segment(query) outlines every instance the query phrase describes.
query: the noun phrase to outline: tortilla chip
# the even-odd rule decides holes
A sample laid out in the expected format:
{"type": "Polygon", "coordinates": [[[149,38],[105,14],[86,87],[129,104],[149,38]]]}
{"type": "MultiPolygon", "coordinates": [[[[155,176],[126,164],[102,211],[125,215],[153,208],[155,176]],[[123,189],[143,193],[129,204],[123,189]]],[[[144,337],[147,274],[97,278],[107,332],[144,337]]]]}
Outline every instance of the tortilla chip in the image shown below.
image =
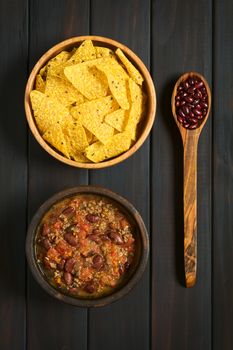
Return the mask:
{"type": "Polygon", "coordinates": [[[100,142],[96,142],[86,148],[85,153],[84,153],[87,158],[96,163],[116,156],[126,151],[130,148],[131,142],[130,135],[126,132],[122,132],[124,133],[119,133],[111,137],[111,139],[104,145],[100,142]]]}
{"type": "Polygon", "coordinates": [[[70,140],[71,154],[75,153],[77,151],[83,151],[89,144],[87,140],[86,134],[84,129],[79,121],[71,119],[64,124],[63,125],[63,130],[65,134],[68,138],[70,140]]]}
{"type": "Polygon", "coordinates": [[[85,156],[83,153],[76,151],[78,152],[76,152],[72,154],[71,155],[74,160],[78,162],[85,163],[86,163],[90,162],[88,158],[86,157],[85,156]]]}
{"type": "Polygon", "coordinates": [[[41,78],[45,79],[47,75],[47,65],[45,65],[45,66],[41,68],[39,74],[43,77],[41,78]]]}
{"type": "Polygon", "coordinates": [[[89,144],[91,144],[93,142],[93,138],[94,136],[90,131],[85,128],[84,128],[86,135],[88,143],[89,144]]]}
{"type": "Polygon", "coordinates": [[[137,125],[139,122],[142,115],[143,109],[143,96],[141,87],[135,83],[132,79],[129,79],[129,86],[131,102],[131,108],[130,108],[128,120],[126,124],[125,130],[129,132],[133,140],[136,140],[136,133],[137,125]]]}
{"type": "Polygon", "coordinates": [[[36,78],[35,87],[36,90],[42,92],[42,94],[45,90],[45,82],[40,74],[37,74],[36,78]]]}
{"type": "Polygon", "coordinates": [[[122,109],[128,110],[129,108],[129,104],[127,96],[127,87],[126,85],[128,77],[126,72],[124,70],[119,64],[114,62],[112,59],[110,64],[102,63],[96,64],[96,67],[106,75],[110,91],[122,109]]]}
{"type": "Polygon", "coordinates": [[[85,40],[76,50],[67,63],[73,65],[87,61],[92,60],[96,58],[96,51],[91,40],[85,40]]]}
{"type": "Polygon", "coordinates": [[[60,53],[49,61],[47,65],[47,75],[54,75],[59,77],[63,77],[63,72],[65,65],[65,64],[70,57],[70,53],[66,51],[61,51],[60,53]]]}
{"type": "Polygon", "coordinates": [[[48,97],[51,97],[58,100],[58,102],[59,102],[65,106],[69,106],[72,104],[80,104],[84,102],[85,100],[84,96],[74,88],[72,84],[68,81],[52,75],[49,75],[46,80],[45,93],[48,97]]]}
{"type": "Polygon", "coordinates": [[[112,50],[105,47],[100,47],[96,46],[95,48],[96,52],[96,58],[106,57],[110,57],[114,55],[114,52],[112,50]]]}
{"type": "Polygon", "coordinates": [[[125,126],[128,116],[128,111],[126,111],[122,109],[119,109],[105,116],[105,122],[116,129],[121,132],[122,131],[124,130],[125,126]]]}
{"type": "Polygon", "coordinates": [[[119,47],[116,51],[116,53],[119,58],[124,65],[130,76],[137,84],[142,85],[144,79],[140,73],[128,59],[124,54],[120,48],[119,47]]]}
{"type": "Polygon", "coordinates": [[[100,142],[98,141],[86,148],[84,154],[87,158],[93,162],[97,163],[102,161],[108,158],[105,155],[104,145],[100,142]]]}
{"type": "Polygon", "coordinates": [[[116,102],[112,96],[108,96],[106,97],[100,98],[95,100],[86,102],[78,106],[72,107],[71,106],[70,112],[74,118],[79,119],[81,115],[83,119],[86,115],[90,115],[94,118],[96,118],[99,122],[103,122],[103,120],[104,116],[118,109],[119,107],[118,103],[116,102]]]}
{"type": "Polygon", "coordinates": [[[103,144],[107,143],[110,138],[114,135],[114,128],[103,122],[99,122],[96,118],[91,115],[87,115],[85,116],[81,116],[80,120],[81,124],[93,134],[97,137],[97,139],[101,141],[103,144]]]}
{"type": "Polygon", "coordinates": [[[76,107],[72,107],[70,110],[72,116],[78,120],[79,120],[82,125],[99,139],[101,142],[106,143],[110,137],[114,135],[114,129],[103,121],[104,116],[110,112],[115,110],[119,108],[118,105],[111,95],[106,97],[84,103],[76,107]]]}
{"type": "Polygon", "coordinates": [[[97,138],[94,134],[93,136],[92,143],[96,142],[97,141],[99,140],[97,138]]]}
{"type": "Polygon", "coordinates": [[[58,124],[53,124],[48,128],[46,132],[42,135],[45,140],[62,153],[68,158],[70,158],[69,152],[69,148],[68,143],[62,130],[61,126],[58,124]]]}
{"type": "Polygon", "coordinates": [[[106,96],[108,91],[108,83],[105,75],[101,72],[94,66],[90,67],[86,65],[81,63],[76,65],[67,67],[64,69],[64,73],[67,78],[79,92],[83,95],[89,100],[96,99],[100,97],[106,96]]]}
{"type": "Polygon", "coordinates": [[[49,127],[54,124],[58,124],[62,125],[63,122],[71,118],[72,118],[70,114],[68,109],[61,104],[57,102],[57,100],[48,97],[44,94],[36,90],[31,90],[30,96],[32,107],[37,126],[42,133],[46,132],[49,127]]]}
{"type": "Polygon", "coordinates": [[[63,62],[67,62],[71,55],[71,53],[67,51],[61,51],[60,53],[50,60],[50,62],[54,62],[52,63],[58,62],[62,63],[63,62]]]}

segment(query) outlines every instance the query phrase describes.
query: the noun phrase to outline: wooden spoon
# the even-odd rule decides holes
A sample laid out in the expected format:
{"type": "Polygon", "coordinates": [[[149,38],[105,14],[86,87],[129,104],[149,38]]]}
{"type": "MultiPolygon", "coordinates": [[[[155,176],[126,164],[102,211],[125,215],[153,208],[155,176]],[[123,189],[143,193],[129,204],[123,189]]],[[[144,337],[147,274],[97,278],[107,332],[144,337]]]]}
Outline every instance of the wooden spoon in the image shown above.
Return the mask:
{"type": "Polygon", "coordinates": [[[208,118],[211,105],[211,93],[207,82],[203,76],[195,72],[189,72],[181,76],[176,83],[173,92],[171,102],[173,116],[182,138],[184,151],[183,161],[184,165],[183,181],[184,181],[183,197],[184,213],[184,259],[185,273],[186,287],[190,287],[194,286],[196,281],[197,259],[197,153],[199,136],[208,118]],[[208,108],[207,113],[199,127],[195,129],[191,130],[184,128],[177,118],[175,102],[175,98],[177,94],[177,90],[181,82],[185,81],[188,78],[192,78],[194,77],[199,77],[203,82],[206,88],[208,97],[208,108]]]}

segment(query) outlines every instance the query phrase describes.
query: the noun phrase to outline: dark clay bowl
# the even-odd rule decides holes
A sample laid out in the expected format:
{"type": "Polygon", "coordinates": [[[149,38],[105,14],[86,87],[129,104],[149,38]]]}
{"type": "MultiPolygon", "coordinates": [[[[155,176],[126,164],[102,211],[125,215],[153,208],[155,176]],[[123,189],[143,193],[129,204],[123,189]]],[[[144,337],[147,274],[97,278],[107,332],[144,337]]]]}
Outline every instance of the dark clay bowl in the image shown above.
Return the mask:
{"type": "Polygon", "coordinates": [[[148,258],[149,248],[149,243],[147,231],[143,221],[140,215],[131,203],[129,203],[126,199],[111,191],[104,188],[91,186],[81,186],[62,191],[49,198],[36,212],[28,228],[26,243],[26,253],[28,264],[34,277],[45,291],[54,297],[66,303],[82,307],[93,307],[102,306],[114,302],[128,293],[140,279],[145,269],[148,258]],[[128,272],[126,274],[122,283],[114,289],[112,293],[98,298],[90,298],[86,299],[69,296],[63,293],[54,287],[50,285],[40,268],[36,260],[35,251],[35,239],[37,228],[46,212],[56,203],[68,197],[80,194],[88,194],[88,193],[106,197],[118,206],[129,218],[135,226],[136,230],[134,236],[136,244],[136,254],[128,272]]]}

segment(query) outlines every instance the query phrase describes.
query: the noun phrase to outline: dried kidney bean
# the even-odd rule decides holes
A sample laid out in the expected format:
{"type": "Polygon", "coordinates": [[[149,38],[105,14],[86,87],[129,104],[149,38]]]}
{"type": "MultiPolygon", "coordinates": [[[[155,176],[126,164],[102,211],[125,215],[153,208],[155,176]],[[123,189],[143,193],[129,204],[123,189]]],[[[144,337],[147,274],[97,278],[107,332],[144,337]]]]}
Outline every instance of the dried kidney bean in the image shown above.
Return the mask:
{"type": "Polygon", "coordinates": [[[177,119],[182,125],[184,128],[192,130],[199,127],[207,113],[208,107],[208,100],[206,88],[203,81],[199,77],[195,76],[194,77],[190,77],[180,84],[177,89],[177,94],[175,98],[176,103],[175,101],[177,119]]]}

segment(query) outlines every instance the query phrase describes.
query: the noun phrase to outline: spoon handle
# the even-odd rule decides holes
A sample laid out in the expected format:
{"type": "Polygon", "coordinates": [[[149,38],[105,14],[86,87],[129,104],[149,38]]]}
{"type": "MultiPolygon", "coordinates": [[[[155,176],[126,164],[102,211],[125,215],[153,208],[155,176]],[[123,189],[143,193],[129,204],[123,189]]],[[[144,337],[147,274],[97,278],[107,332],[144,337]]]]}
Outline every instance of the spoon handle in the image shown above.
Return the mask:
{"type": "Polygon", "coordinates": [[[194,132],[187,132],[185,137],[183,138],[184,154],[184,189],[183,193],[184,213],[184,260],[186,287],[193,287],[196,281],[197,257],[197,155],[198,139],[199,135],[194,132]]]}

